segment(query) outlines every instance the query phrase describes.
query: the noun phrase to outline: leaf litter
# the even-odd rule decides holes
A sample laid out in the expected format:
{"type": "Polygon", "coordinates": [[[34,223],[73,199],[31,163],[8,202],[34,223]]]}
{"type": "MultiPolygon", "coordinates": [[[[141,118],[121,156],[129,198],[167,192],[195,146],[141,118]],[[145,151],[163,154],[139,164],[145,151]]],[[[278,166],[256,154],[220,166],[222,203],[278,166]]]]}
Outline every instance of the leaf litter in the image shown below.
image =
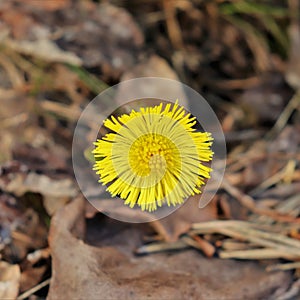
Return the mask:
{"type": "MultiPolygon", "coordinates": [[[[294,13],[297,9],[297,1],[274,1],[273,5],[244,1],[133,1],[132,6],[121,0],[104,3],[96,1],[12,1],[0,3],[1,25],[0,44],[0,137],[1,143],[0,164],[0,297],[24,299],[39,297],[53,299],[70,298],[96,298],[233,299],[291,299],[299,297],[300,220],[299,119],[299,56],[297,51],[299,42],[299,16],[294,13]],[[71,166],[71,153],[72,135],[78,117],[84,106],[101,91],[119,81],[142,76],[158,76],[180,80],[202,93],[215,110],[224,129],[228,150],[227,168],[223,184],[209,205],[202,209],[198,209],[198,198],[194,197],[169,217],[144,224],[128,224],[110,219],[83,200],[76,186],[71,166]]],[[[104,199],[102,209],[111,209],[116,204],[104,199]]],[[[151,221],[151,216],[143,213],[136,216],[142,220],[151,221]]],[[[92,116],[86,126],[90,129],[98,116],[92,116]]],[[[134,213],[125,207],[119,214],[127,215],[134,213]]],[[[86,181],[86,192],[97,196],[86,181]]],[[[88,135],[83,143],[92,143],[88,135]]],[[[121,90],[117,102],[122,103],[121,90]]]]}

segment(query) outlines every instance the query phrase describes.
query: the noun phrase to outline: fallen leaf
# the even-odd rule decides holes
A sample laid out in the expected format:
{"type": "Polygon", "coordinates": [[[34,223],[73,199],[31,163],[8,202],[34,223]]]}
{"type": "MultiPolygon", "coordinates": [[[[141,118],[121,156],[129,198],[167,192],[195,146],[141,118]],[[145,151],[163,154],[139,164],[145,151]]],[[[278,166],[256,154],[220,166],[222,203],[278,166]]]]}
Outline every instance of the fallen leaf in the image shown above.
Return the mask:
{"type": "Polygon", "coordinates": [[[190,228],[193,223],[208,221],[218,219],[217,213],[216,200],[211,201],[208,205],[203,208],[199,208],[199,203],[200,195],[196,195],[191,197],[178,209],[168,216],[158,221],[162,224],[162,225],[167,233],[166,240],[171,241],[176,241],[180,235],[186,233],[190,228]]]}
{"type": "Polygon", "coordinates": [[[109,3],[102,3],[98,5],[94,3],[89,3],[89,5],[78,5],[78,14],[76,9],[71,17],[74,26],[64,28],[62,36],[58,41],[58,44],[67,51],[71,51],[81,58],[85,67],[101,67],[104,76],[119,77],[126,69],[130,68],[136,63],[138,54],[140,52],[144,39],[142,32],[130,14],[124,9],[113,5],[109,3]]]}
{"type": "Polygon", "coordinates": [[[11,265],[4,261],[0,261],[0,299],[15,299],[17,296],[19,291],[19,287],[20,275],[21,275],[19,266],[17,265],[11,265]]]}
{"type": "MultiPolygon", "coordinates": [[[[23,167],[27,169],[37,173],[41,173],[50,177],[54,179],[60,179],[66,175],[72,174],[72,170],[67,161],[70,157],[70,153],[64,148],[60,145],[54,144],[49,150],[45,147],[35,147],[31,145],[27,144],[18,144],[20,143],[14,145],[12,152],[13,159],[21,163],[23,167]]],[[[33,131],[32,135],[37,134],[39,132],[33,131]]]]}
{"type": "Polygon", "coordinates": [[[55,62],[66,63],[79,66],[82,65],[82,60],[75,54],[71,52],[64,51],[57,46],[54,42],[48,39],[40,39],[33,41],[22,40],[20,41],[14,40],[7,38],[4,42],[7,47],[14,51],[41,59],[47,62],[55,62]]]}
{"type": "Polygon", "coordinates": [[[41,266],[35,267],[32,266],[28,267],[23,271],[22,272],[20,280],[20,292],[23,292],[32,288],[38,284],[43,278],[43,274],[44,275],[47,268],[46,264],[41,266]]]}
{"type": "Polygon", "coordinates": [[[41,175],[30,171],[27,175],[21,174],[14,174],[11,178],[10,182],[5,186],[0,182],[0,187],[4,190],[8,192],[13,193],[18,196],[20,196],[27,192],[41,193],[42,195],[54,197],[72,197],[76,195],[77,191],[74,185],[74,182],[68,178],[63,180],[56,180],[52,179],[45,175],[41,175]]]}
{"type": "MultiPolygon", "coordinates": [[[[129,226],[116,221],[118,225],[118,231],[114,234],[110,232],[105,239],[101,231],[107,230],[101,217],[98,223],[94,223],[94,239],[100,236],[98,243],[99,247],[94,247],[83,242],[85,229],[84,214],[84,202],[82,198],[78,198],[58,211],[52,219],[49,241],[52,257],[52,265],[53,269],[48,298],[50,300],[65,298],[70,299],[90,298],[113,299],[119,298],[126,299],[179,299],[227,299],[231,298],[242,299],[261,299],[270,298],[278,289],[287,290],[292,280],[291,274],[284,272],[265,273],[264,268],[253,262],[243,262],[230,260],[208,259],[193,250],[176,253],[172,255],[164,253],[136,258],[129,252],[124,252],[120,249],[134,246],[130,239],[136,240],[136,231],[145,229],[139,224],[129,226]],[[106,241],[110,241],[110,246],[106,246],[106,241]]],[[[109,221],[108,226],[114,226],[109,221]]]]}
{"type": "MultiPolygon", "coordinates": [[[[148,79],[143,82],[142,80],[137,83],[133,81],[131,86],[129,81],[126,85],[121,85],[117,93],[116,101],[120,106],[126,102],[141,98],[137,95],[144,95],[144,98],[154,98],[154,95],[160,95],[160,99],[173,100],[174,102],[177,98],[180,104],[187,108],[189,107],[187,97],[184,93],[183,86],[182,87],[179,81],[175,87],[175,82],[171,83],[173,88],[172,91],[165,81],[156,80],[152,82],[148,79]],[[126,99],[124,101],[124,95],[126,95],[126,99]]],[[[142,79],[142,77],[158,77],[180,81],[177,75],[174,71],[168,64],[166,60],[156,55],[152,55],[146,58],[134,67],[126,71],[121,78],[121,82],[123,81],[137,78],[142,79]]]]}

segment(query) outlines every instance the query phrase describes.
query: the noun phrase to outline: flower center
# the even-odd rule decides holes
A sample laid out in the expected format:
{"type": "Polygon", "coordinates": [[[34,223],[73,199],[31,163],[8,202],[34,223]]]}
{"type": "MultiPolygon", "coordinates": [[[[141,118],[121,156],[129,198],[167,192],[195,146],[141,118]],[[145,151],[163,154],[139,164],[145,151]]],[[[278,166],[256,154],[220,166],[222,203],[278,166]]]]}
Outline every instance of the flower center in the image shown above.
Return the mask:
{"type": "Polygon", "coordinates": [[[172,141],[166,137],[159,134],[151,133],[140,136],[132,145],[129,152],[129,162],[132,169],[138,176],[148,176],[150,173],[155,174],[160,177],[163,176],[167,169],[175,165],[176,161],[180,161],[180,155],[178,149],[172,141]]]}

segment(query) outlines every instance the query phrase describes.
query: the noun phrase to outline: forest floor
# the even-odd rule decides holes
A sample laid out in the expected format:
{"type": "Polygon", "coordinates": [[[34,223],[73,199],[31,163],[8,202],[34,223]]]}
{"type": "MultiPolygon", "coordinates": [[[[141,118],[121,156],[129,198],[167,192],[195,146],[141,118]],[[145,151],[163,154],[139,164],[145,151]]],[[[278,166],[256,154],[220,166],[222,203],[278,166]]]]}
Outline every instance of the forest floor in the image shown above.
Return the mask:
{"type": "MultiPolygon", "coordinates": [[[[298,299],[300,295],[300,27],[298,1],[271,0],[267,1],[143,0],[82,1],[68,0],[12,0],[0,2],[0,285],[0,299],[171,299],[298,299]],[[202,209],[198,208],[199,196],[193,196],[170,216],[147,223],[126,223],[108,217],[106,209],[111,209],[111,201],[104,202],[101,212],[93,207],[83,196],[77,184],[72,167],[72,140],[77,121],[82,111],[93,98],[110,87],[124,80],[146,76],[163,77],[181,81],[201,94],[213,108],[220,121],[225,136],[227,149],[226,171],[220,187],[209,204],[202,209]]],[[[133,212],[129,208],[119,211],[123,218],[133,212]]],[[[92,145],[89,135],[85,139],[92,145]]]]}

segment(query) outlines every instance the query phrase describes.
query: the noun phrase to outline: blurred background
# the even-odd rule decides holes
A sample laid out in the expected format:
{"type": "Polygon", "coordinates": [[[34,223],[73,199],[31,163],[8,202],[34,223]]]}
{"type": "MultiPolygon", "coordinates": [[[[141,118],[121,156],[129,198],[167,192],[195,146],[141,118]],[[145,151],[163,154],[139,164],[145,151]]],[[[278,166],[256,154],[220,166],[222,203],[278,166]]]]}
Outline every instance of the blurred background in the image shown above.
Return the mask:
{"type": "MultiPolygon", "coordinates": [[[[146,298],[154,299],[298,299],[300,295],[300,195],[300,15],[299,0],[209,0],[114,0],[108,1],[72,0],[1,0],[0,8],[0,299],[84,299],[146,298]],[[226,173],[221,188],[207,207],[198,210],[198,197],[193,197],[171,216],[148,224],[127,224],[110,219],[90,206],[80,193],[72,170],[71,151],[74,128],[82,110],[96,96],[107,88],[124,80],[146,76],[163,77],[181,81],[199,92],[210,104],[219,118],[226,138],[228,154],[226,173]]],[[[125,209],[122,214],[133,213],[125,209]]]]}

